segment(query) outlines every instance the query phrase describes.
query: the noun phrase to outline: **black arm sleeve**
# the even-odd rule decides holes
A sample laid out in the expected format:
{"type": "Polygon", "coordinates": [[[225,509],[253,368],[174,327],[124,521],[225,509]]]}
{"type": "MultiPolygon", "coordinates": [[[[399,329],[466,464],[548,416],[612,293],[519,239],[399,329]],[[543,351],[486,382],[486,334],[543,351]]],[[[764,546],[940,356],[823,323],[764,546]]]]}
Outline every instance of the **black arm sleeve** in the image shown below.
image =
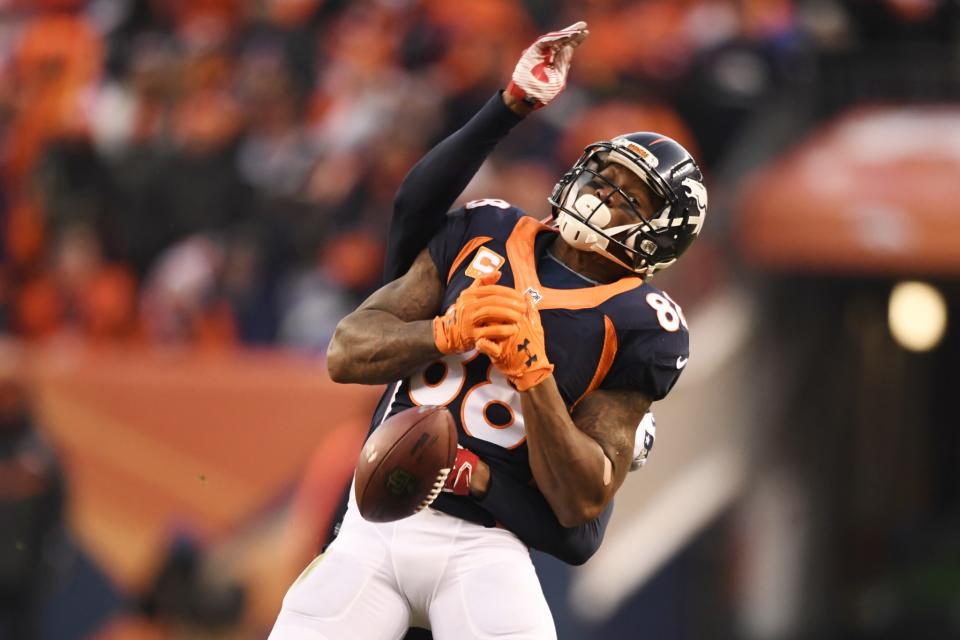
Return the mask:
{"type": "Polygon", "coordinates": [[[596,519],[574,528],[566,528],[561,525],[547,502],[540,492],[529,486],[523,485],[508,475],[491,473],[487,494],[477,502],[528,546],[549,554],[569,564],[582,565],[596,552],[602,541],[613,510],[612,500],[596,519]],[[518,508],[518,503],[523,503],[523,508],[518,508]]]}
{"type": "Polygon", "coordinates": [[[442,228],[447,213],[487,157],[495,147],[523,117],[512,112],[503,102],[501,93],[497,92],[467,123],[428,152],[409,172],[400,186],[395,197],[393,215],[388,236],[384,269],[384,282],[392,281],[407,271],[428,240],[442,228]]]}

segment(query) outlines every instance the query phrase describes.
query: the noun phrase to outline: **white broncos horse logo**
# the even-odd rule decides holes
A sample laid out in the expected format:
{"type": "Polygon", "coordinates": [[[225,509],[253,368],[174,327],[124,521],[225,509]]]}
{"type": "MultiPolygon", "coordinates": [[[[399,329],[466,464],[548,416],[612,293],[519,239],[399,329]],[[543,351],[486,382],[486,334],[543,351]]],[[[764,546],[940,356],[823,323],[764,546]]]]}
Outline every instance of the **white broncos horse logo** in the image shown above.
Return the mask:
{"type": "Polygon", "coordinates": [[[692,178],[687,178],[682,181],[682,185],[686,187],[690,196],[696,200],[699,216],[690,216],[688,222],[696,225],[694,232],[695,235],[699,234],[704,221],[708,202],[706,188],[702,183],[692,178]]]}

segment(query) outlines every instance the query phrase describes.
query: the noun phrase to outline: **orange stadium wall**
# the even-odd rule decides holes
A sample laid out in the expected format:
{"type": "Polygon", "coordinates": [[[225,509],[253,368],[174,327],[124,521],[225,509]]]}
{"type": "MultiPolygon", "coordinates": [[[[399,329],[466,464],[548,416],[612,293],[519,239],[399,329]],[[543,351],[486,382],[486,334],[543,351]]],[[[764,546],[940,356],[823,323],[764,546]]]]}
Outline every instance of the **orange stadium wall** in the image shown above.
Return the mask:
{"type": "Polygon", "coordinates": [[[34,351],[29,359],[29,373],[39,423],[61,457],[67,479],[69,523],[73,537],[120,588],[136,591],[146,585],[174,534],[187,531],[217,558],[218,551],[236,578],[261,591],[251,594],[252,616],[270,618],[286,586],[322,542],[336,505],[350,477],[380,388],[332,384],[321,360],[287,353],[246,351],[213,354],[181,351],[59,349],[34,351]]]}

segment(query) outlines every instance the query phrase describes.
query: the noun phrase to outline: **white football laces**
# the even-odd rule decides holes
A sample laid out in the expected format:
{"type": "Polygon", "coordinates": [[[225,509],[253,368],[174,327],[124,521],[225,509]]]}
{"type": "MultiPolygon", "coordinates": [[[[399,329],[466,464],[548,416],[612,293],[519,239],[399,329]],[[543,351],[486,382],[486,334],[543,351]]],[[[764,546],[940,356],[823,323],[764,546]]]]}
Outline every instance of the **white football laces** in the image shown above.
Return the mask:
{"type": "Polygon", "coordinates": [[[414,513],[418,513],[432,504],[440,494],[452,468],[442,468],[439,472],[437,478],[432,487],[431,491],[419,505],[416,509],[414,513]]]}

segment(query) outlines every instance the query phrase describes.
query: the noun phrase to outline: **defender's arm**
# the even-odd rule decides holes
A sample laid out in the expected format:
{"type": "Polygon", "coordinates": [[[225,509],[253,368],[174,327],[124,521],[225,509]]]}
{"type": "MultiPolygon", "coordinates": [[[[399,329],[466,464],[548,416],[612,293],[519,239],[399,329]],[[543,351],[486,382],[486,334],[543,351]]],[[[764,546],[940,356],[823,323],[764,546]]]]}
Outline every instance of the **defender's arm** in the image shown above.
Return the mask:
{"type": "Polygon", "coordinates": [[[613,501],[609,503],[598,517],[575,527],[566,527],[562,525],[540,491],[516,480],[508,474],[489,472],[485,474],[473,474],[477,483],[472,483],[471,492],[479,504],[526,545],[551,555],[568,564],[580,565],[586,562],[598,549],[602,541],[613,510],[613,501]]]}
{"type": "Polygon", "coordinates": [[[432,319],[439,311],[444,289],[436,267],[427,250],[422,250],[407,273],[376,291],[353,312],[340,321],[328,348],[327,365],[331,379],[341,383],[384,384],[403,378],[425,364],[442,356],[435,344],[432,319]]]}
{"type": "Polygon", "coordinates": [[[652,401],[643,392],[628,390],[596,390],[576,406],[572,416],[568,412],[552,375],[539,384],[520,394],[527,435],[530,466],[538,486],[550,504],[560,523],[567,527],[576,526],[596,518],[604,509],[622,483],[630,468],[636,429],[652,401]]]}

